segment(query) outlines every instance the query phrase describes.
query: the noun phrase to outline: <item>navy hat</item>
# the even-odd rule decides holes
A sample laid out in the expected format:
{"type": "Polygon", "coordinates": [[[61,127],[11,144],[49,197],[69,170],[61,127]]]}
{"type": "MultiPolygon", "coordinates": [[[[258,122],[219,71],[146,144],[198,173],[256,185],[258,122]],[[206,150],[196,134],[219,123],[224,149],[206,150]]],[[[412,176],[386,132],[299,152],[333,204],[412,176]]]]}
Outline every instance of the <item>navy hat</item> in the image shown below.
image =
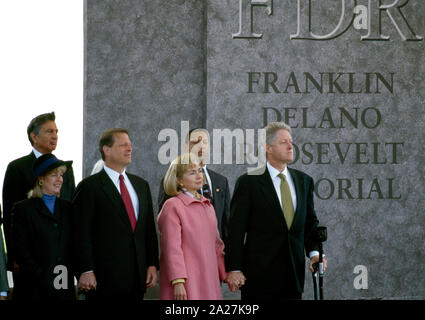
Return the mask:
{"type": "Polygon", "coordinates": [[[53,154],[49,153],[45,154],[44,154],[38,158],[36,160],[33,166],[33,178],[34,176],[33,184],[35,184],[37,180],[38,177],[52,170],[61,166],[66,166],[67,169],[71,167],[73,161],[63,161],[56,158],[53,154]]]}

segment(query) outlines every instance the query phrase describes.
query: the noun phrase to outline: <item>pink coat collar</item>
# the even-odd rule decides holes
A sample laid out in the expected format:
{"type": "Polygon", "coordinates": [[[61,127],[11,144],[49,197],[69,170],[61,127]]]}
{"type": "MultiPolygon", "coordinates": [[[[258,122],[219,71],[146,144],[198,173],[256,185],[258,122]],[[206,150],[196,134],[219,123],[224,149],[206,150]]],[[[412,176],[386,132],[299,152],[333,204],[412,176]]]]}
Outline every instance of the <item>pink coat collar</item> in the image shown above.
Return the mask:
{"type": "Polygon", "coordinates": [[[195,202],[199,202],[206,203],[211,205],[210,201],[203,196],[201,194],[201,198],[202,199],[198,200],[190,196],[183,193],[179,193],[176,197],[180,199],[186,206],[188,206],[195,202]]]}

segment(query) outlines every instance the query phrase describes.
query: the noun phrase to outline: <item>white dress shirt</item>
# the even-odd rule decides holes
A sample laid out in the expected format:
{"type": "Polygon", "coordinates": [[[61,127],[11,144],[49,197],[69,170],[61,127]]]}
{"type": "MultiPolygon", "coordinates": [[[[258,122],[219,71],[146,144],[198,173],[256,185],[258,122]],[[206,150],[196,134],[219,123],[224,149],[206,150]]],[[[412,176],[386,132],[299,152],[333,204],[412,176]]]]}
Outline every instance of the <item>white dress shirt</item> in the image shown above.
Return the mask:
{"type": "Polygon", "coordinates": [[[38,159],[42,154],[43,153],[40,153],[37,149],[33,148],[33,152],[36,158],[38,159]]]}
{"type": "MultiPolygon", "coordinates": [[[[124,182],[126,186],[130,196],[134,210],[136,216],[136,220],[138,219],[139,211],[139,200],[136,192],[126,174],[124,169],[124,171],[120,174],[122,174],[124,178],[124,182]]],[[[120,183],[119,179],[120,173],[119,173],[108,167],[107,167],[105,163],[104,168],[104,169],[107,174],[112,181],[115,186],[120,194],[121,194],[120,187],[120,183]]]]}
{"type": "Polygon", "coordinates": [[[293,206],[294,212],[296,212],[297,204],[295,185],[287,167],[281,172],[272,166],[271,166],[269,162],[267,162],[267,167],[273,183],[277,196],[278,196],[281,207],[282,207],[281,191],[280,187],[282,179],[277,176],[281,173],[285,176],[286,180],[288,183],[291,195],[293,206]]]}

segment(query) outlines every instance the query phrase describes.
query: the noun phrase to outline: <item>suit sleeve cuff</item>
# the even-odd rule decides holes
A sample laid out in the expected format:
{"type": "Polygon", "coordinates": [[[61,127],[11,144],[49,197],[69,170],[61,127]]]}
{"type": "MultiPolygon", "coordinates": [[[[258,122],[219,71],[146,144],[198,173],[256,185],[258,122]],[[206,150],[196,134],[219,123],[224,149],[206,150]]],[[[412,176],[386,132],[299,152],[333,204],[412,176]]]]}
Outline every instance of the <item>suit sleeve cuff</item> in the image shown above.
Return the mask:
{"type": "Polygon", "coordinates": [[[318,256],[319,255],[319,251],[313,250],[315,251],[312,251],[309,253],[309,257],[310,259],[315,256],[318,256]]]}

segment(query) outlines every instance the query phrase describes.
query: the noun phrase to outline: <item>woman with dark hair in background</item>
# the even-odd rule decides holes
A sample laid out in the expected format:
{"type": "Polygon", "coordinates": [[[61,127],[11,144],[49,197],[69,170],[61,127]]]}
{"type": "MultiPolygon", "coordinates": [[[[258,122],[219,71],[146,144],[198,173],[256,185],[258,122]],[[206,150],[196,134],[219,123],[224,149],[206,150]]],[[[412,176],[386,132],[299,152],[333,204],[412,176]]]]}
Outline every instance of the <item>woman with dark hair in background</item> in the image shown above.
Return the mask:
{"type": "Polygon", "coordinates": [[[19,300],[75,300],[75,295],[72,265],[71,230],[71,218],[72,206],[70,202],[59,197],[63,181],[63,173],[71,166],[72,161],[65,162],[57,159],[54,155],[49,153],[41,156],[35,161],[33,168],[34,177],[33,188],[28,194],[28,199],[16,203],[12,210],[12,232],[14,249],[21,279],[19,287],[14,289],[19,291],[19,300]]]}

